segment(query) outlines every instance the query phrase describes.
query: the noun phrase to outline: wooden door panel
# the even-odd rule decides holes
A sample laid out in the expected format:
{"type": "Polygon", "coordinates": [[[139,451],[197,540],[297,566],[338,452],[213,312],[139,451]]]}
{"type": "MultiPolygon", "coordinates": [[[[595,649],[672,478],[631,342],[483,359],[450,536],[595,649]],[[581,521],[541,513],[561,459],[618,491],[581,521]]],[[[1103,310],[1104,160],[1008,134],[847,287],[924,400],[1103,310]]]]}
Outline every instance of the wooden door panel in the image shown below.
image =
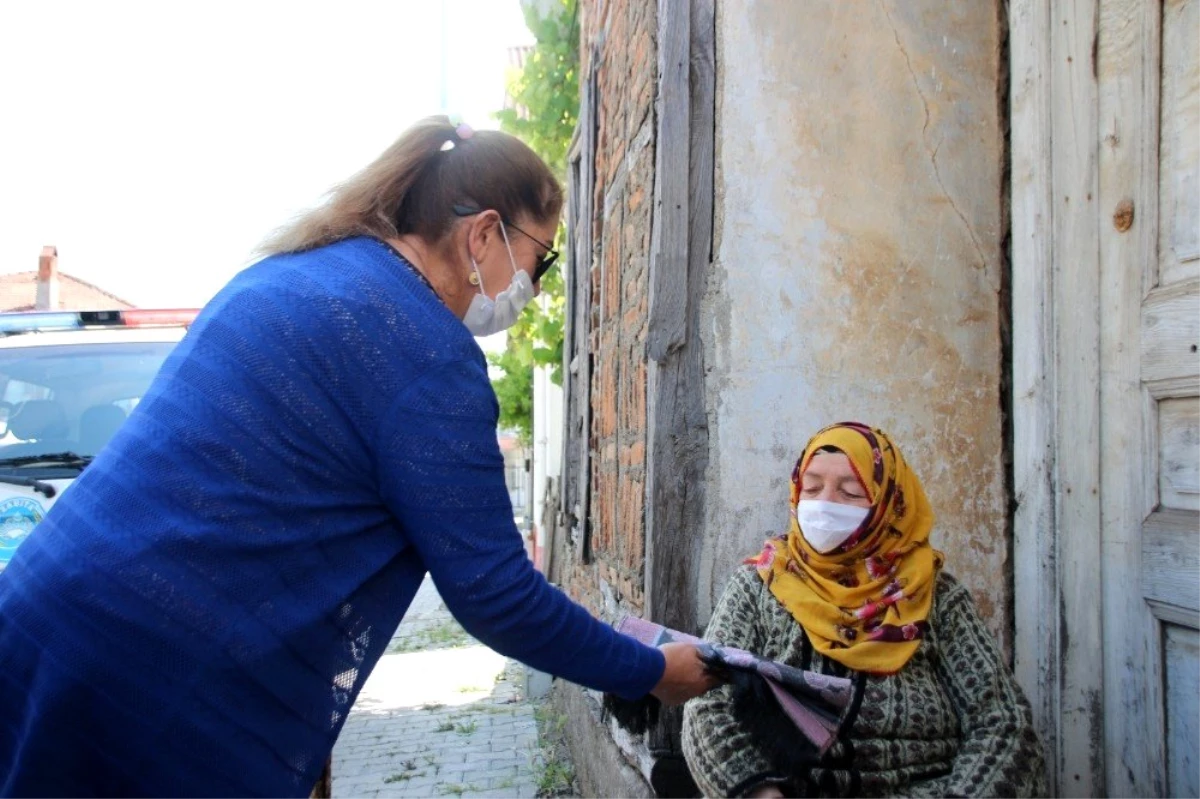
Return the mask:
{"type": "Polygon", "coordinates": [[[1166,623],[1164,633],[1164,674],[1166,686],[1167,753],[1167,796],[1200,797],[1200,731],[1197,726],[1200,715],[1200,693],[1195,689],[1200,680],[1198,665],[1200,661],[1200,635],[1195,629],[1166,623]]]}
{"type": "Polygon", "coordinates": [[[1151,462],[1146,466],[1159,502],[1142,529],[1142,580],[1144,596],[1154,615],[1161,644],[1143,671],[1145,680],[1161,679],[1161,716],[1164,722],[1166,795],[1200,796],[1200,699],[1200,459],[1200,175],[1200,0],[1164,0],[1162,7],[1159,106],[1157,286],[1142,303],[1142,381],[1150,396],[1151,462]]]}
{"type": "Polygon", "coordinates": [[[1166,0],[1163,7],[1162,26],[1162,62],[1160,148],[1160,284],[1168,285],[1200,276],[1200,43],[1200,3],[1195,0],[1166,0]]]}
{"type": "Polygon", "coordinates": [[[1200,512],[1200,398],[1193,396],[1164,399],[1157,403],[1159,452],[1158,463],[1158,479],[1159,503],[1162,508],[1200,512]]]}
{"type": "Polygon", "coordinates": [[[1142,379],[1159,396],[1196,394],[1196,382],[1200,379],[1200,357],[1197,353],[1200,335],[1200,281],[1187,281],[1154,290],[1145,300],[1142,311],[1142,379]],[[1167,384],[1160,388],[1157,384],[1167,384]]]}
{"type": "Polygon", "coordinates": [[[1144,597],[1153,605],[1165,608],[1173,608],[1181,613],[1172,614],[1164,610],[1156,610],[1156,616],[1175,618],[1178,622],[1195,626],[1200,609],[1200,585],[1196,578],[1200,570],[1200,539],[1197,535],[1195,512],[1176,510],[1161,510],[1150,515],[1142,529],[1142,588],[1144,597]]]}

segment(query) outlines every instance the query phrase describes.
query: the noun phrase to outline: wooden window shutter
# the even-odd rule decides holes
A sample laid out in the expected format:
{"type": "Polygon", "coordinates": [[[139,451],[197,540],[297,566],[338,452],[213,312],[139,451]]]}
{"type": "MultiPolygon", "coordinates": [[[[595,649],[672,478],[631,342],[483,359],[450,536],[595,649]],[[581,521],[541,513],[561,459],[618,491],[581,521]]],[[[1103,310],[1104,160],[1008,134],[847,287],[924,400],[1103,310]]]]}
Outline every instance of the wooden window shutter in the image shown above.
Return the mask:
{"type": "Polygon", "coordinates": [[[593,231],[594,227],[595,149],[595,111],[596,81],[593,73],[583,82],[579,120],[569,156],[567,236],[570,266],[566,274],[566,315],[564,329],[563,386],[566,398],[560,528],[568,533],[570,545],[579,564],[590,562],[590,492],[592,443],[591,438],[591,397],[592,355],[590,348],[592,321],[591,273],[594,259],[593,231]]]}

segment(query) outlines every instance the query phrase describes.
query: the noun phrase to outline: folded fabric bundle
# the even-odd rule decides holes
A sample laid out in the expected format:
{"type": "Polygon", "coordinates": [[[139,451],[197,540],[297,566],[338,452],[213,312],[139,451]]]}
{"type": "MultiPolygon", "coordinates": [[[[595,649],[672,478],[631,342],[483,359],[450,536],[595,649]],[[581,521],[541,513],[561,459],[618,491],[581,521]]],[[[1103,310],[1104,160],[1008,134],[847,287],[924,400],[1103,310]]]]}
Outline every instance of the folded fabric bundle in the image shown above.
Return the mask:
{"type": "MultiPolygon", "coordinates": [[[[761,719],[761,733],[789,750],[788,760],[817,760],[836,742],[842,719],[853,698],[853,684],[850,679],[819,674],[762,658],[750,652],[709,642],[637,617],[626,616],[615,625],[618,631],[651,646],[677,641],[696,644],[707,668],[720,679],[733,685],[734,702],[754,710],[752,716],[761,719]],[[794,734],[789,734],[789,728],[799,731],[811,748],[804,746],[797,748],[794,734]]],[[[657,722],[659,703],[651,695],[631,702],[606,693],[603,703],[605,712],[631,733],[640,734],[657,722]]]]}

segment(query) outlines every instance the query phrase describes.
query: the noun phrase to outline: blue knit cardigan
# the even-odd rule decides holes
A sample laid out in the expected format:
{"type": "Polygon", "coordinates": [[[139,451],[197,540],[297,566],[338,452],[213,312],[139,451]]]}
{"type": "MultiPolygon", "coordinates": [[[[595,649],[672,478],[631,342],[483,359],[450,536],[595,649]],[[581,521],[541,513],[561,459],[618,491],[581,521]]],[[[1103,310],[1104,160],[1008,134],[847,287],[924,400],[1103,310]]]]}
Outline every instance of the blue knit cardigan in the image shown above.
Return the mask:
{"type": "Polygon", "coordinates": [[[504,654],[591,688],[635,698],[648,692],[663,675],[663,656],[593,619],[532,569],[513,521],[496,434],[498,409],[480,349],[465,327],[391,248],[372,238],[356,238],[304,253],[270,257],[243,271],[206,307],[116,437],[55,505],[0,576],[0,793],[7,795],[307,796],[366,677],[379,658],[428,570],[448,607],[470,634],[504,654]]]}

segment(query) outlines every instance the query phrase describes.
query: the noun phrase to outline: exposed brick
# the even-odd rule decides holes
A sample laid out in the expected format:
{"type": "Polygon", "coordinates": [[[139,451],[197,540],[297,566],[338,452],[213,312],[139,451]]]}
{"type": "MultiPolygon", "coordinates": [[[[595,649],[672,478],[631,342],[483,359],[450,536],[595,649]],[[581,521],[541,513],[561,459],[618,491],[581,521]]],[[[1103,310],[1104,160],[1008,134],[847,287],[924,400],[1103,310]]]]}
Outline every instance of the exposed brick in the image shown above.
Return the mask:
{"type": "Polygon", "coordinates": [[[601,317],[602,321],[610,318],[619,312],[621,297],[621,281],[622,253],[624,248],[623,236],[615,235],[621,231],[622,214],[618,208],[613,215],[613,219],[606,220],[604,245],[602,302],[601,317]]]}
{"type": "Polygon", "coordinates": [[[640,209],[645,199],[645,188],[639,184],[631,190],[627,198],[627,207],[629,211],[634,212],[640,209]]]}
{"type": "Polygon", "coordinates": [[[597,437],[602,441],[607,439],[616,433],[617,419],[617,365],[615,358],[601,358],[597,364],[596,383],[593,391],[594,405],[593,410],[598,421],[597,437]]]}
{"type": "Polygon", "coordinates": [[[630,467],[635,466],[644,468],[645,448],[645,441],[639,439],[620,448],[619,465],[622,467],[630,467]]]}
{"type": "Polygon", "coordinates": [[[625,308],[622,319],[622,338],[628,339],[638,334],[646,323],[648,312],[648,299],[645,280],[629,281],[625,287],[623,302],[625,308]]]}
{"type": "Polygon", "coordinates": [[[591,412],[588,447],[591,454],[589,514],[593,563],[568,563],[562,571],[564,588],[594,614],[604,609],[601,581],[610,586],[622,610],[637,613],[643,608],[646,448],[646,335],[648,320],[648,273],[654,181],[655,145],[654,141],[634,152],[628,149],[645,125],[652,125],[657,66],[656,52],[657,4],[648,0],[580,0],[582,79],[594,77],[598,93],[592,229],[593,259],[590,272],[592,308],[582,323],[588,326],[587,344],[592,361],[591,412]],[[605,199],[611,202],[605,215],[605,199]]]}
{"type": "Polygon", "coordinates": [[[631,360],[627,364],[623,374],[620,413],[622,431],[627,435],[634,434],[641,438],[646,428],[646,407],[645,403],[647,376],[645,360],[631,360]]]}
{"type": "Polygon", "coordinates": [[[620,477],[618,495],[621,501],[619,515],[622,533],[621,538],[621,564],[630,569],[637,568],[640,562],[642,549],[640,543],[644,537],[640,534],[629,534],[624,531],[636,531],[640,533],[644,525],[643,511],[644,505],[644,484],[640,476],[624,472],[620,477]]]}

